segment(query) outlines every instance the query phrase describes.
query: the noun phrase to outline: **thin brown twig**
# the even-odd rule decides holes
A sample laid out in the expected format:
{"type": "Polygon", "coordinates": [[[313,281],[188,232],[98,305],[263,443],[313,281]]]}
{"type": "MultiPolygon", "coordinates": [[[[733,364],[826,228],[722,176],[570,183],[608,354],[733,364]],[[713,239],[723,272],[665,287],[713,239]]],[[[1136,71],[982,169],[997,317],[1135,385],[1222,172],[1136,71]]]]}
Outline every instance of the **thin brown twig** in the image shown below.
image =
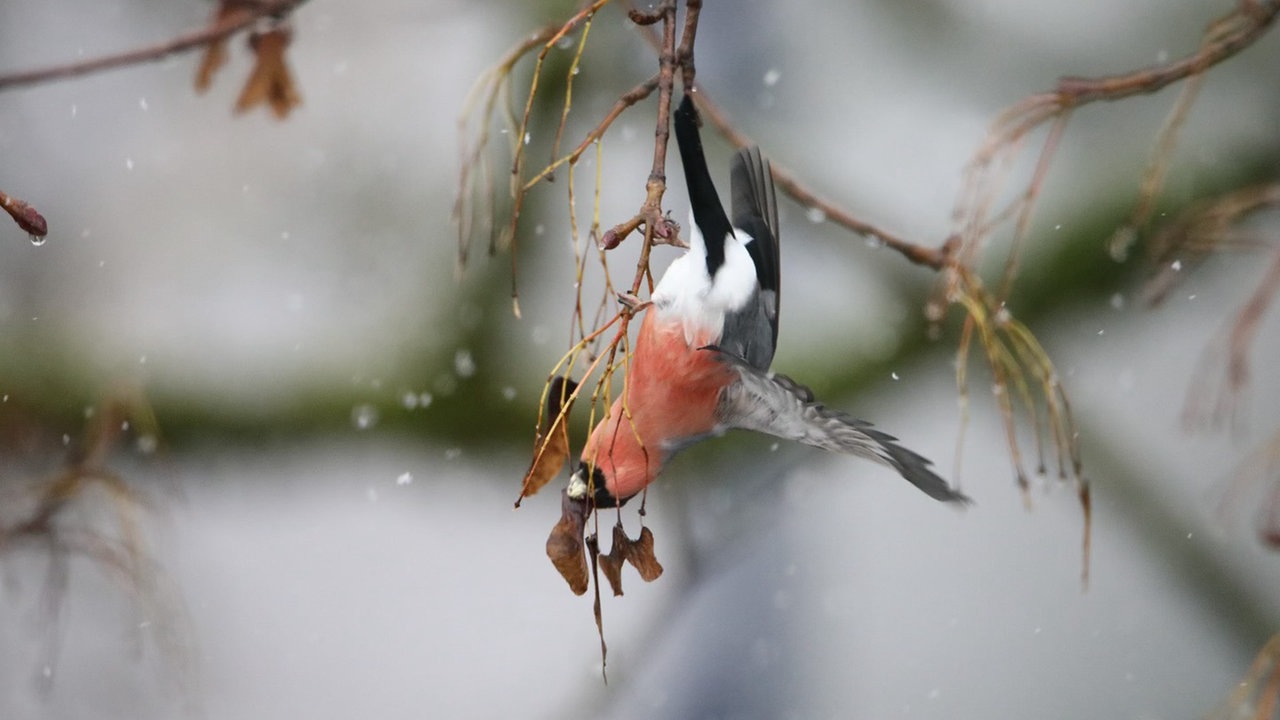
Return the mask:
{"type": "MultiPolygon", "coordinates": [[[[552,144],[549,163],[554,163],[559,154],[562,140],[572,105],[574,81],[580,70],[582,56],[585,49],[594,17],[593,15],[586,20],[572,60],[565,74],[565,94],[560,117],[552,144]]],[[[551,173],[547,175],[549,181],[555,179],[551,173]]]]}
{"type": "Polygon", "coordinates": [[[1021,252],[1028,238],[1033,210],[1044,183],[1048,171],[1063,134],[1070,114],[1065,112],[1057,118],[1052,127],[1042,149],[1031,179],[1028,184],[1016,221],[1011,248],[1007,258],[1000,293],[996,296],[1002,303],[1009,298],[1017,271],[1021,252]]]}
{"type": "Polygon", "coordinates": [[[1263,278],[1248,300],[1236,314],[1224,339],[1221,334],[1213,341],[1202,357],[1183,411],[1183,422],[1188,428],[1204,424],[1216,426],[1235,418],[1237,405],[1250,381],[1249,352],[1262,318],[1280,288],[1280,245],[1272,250],[1272,257],[1263,278]],[[1221,372],[1218,382],[1213,382],[1210,377],[1221,372]]]}
{"type": "Polygon", "coordinates": [[[696,73],[696,68],[694,52],[694,44],[703,0],[686,0],[686,16],[682,39],[679,47],[676,51],[675,62],[682,68],[682,82],[686,90],[692,89],[695,83],[696,73]]]}
{"type": "Polygon", "coordinates": [[[533,48],[544,43],[556,30],[556,25],[548,25],[532,33],[514,46],[488,71],[477,81],[468,94],[458,121],[460,163],[458,191],[453,208],[453,222],[457,225],[459,246],[458,263],[460,268],[467,263],[475,216],[480,216],[492,231],[495,200],[491,174],[483,156],[489,145],[489,122],[496,110],[499,97],[508,86],[510,74],[515,64],[533,48]],[[484,102],[474,140],[468,144],[468,123],[482,94],[484,102]],[[473,201],[473,195],[478,192],[472,170],[477,170],[483,187],[481,197],[488,197],[488,205],[473,201]]]}
{"type": "MultiPolygon", "coordinates": [[[[525,198],[521,180],[525,156],[524,151],[534,100],[537,94],[543,65],[550,50],[564,37],[581,23],[586,22],[585,34],[596,11],[610,0],[596,0],[566,21],[543,45],[537,56],[525,107],[517,130],[512,137],[513,147],[513,157],[510,182],[513,205],[506,236],[510,239],[512,311],[517,318],[521,316],[517,280],[518,258],[518,243],[516,233],[525,198]]],[[[581,48],[575,58],[575,64],[581,55],[581,48]]]]}
{"type": "MultiPolygon", "coordinates": [[[[523,165],[523,153],[524,139],[528,131],[534,100],[537,95],[542,67],[549,52],[558,42],[581,23],[585,23],[589,26],[595,12],[610,0],[597,0],[568,19],[551,35],[542,43],[542,47],[537,56],[528,95],[516,138],[516,152],[512,164],[511,174],[518,179],[523,165]]],[[[518,211],[512,221],[513,227],[518,218],[518,211]]],[[[581,50],[574,57],[580,58],[581,50]]]]}
{"type": "Polygon", "coordinates": [[[1236,313],[1230,325],[1218,332],[1202,354],[1183,408],[1182,421],[1187,428],[1215,427],[1236,419],[1236,406],[1249,382],[1249,352],[1263,316],[1280,288],[1280,245],[1273,239],[1262,240],[1233,229],[1248,216],[1280,206],[1280,183],[1264,183],[1238,189],[1223,195],[1194,203],[1166,227],[1157,232],[1149,243],[1148,252],[1157,271],[1143,286],[1142,297],[1151,306],[1162,302],[1191,270],[1211,253],[1226,250],[1267,250],[1271,256],[1267,269],[1251,296],[1236,313]]]}
{"type": "Polygon", "coordinates": [[[575,164],[586,150],[601,139],[614,122],[624,111],[650,95],[658,87],[659,75],[655,75],[623,94],[600,122],[585,134],[583,139],[575,149],[566,155],[554,159],[549,165],[527,180],[521,190],[526,192],[539,182],[551,179],[556,169],[565,164],[575,164]]]}
{"type": "Polygon", "coordinates": [[[162,59],[170,55],[203,48],[248,28],[260,19],[269,16],[283,16],[292,12],[307,0],[236,0],[242,10],[202,29],[186,33],[165,42],[145,47],[86,60],[0,75],[0,90],[51,82],[162,59]]]}
{"type": "Polygon", "coordinates": [[[1186,120],[1203,84],[1204,74],[1200,73],[1189,78],[1183,86],[1175,103],[1158,134],[1138,193],[1138,202],[1128,220],[1114,232],[1108,243],[1108,251],[1115,260],[1121,262],[1125,260],[1140,231],[1147,226],[1153,214],[1170,165],[1180,131],[1186,120]]]}
{"type": "Polygon", "coordinates": [[[1147,243],[1147,256],[1155,271],[1142,290],[1142,301],[1154,306],[1161,303],[1193,267],[1212,253],[1225,250],[1254,250],[1270,248],[1274,242],[1232,231],[1234,227],[1247,215],[1280,205],[1280,183],[1268,182],[1235,190],[1223,195],[1195,202],[1179,213],[1174,220],[1155,232],[1147,243]]]}
{"type": "MultiPolygon", "coordinates": [[[[662,202],[666,187],[665,163],[670,132],[670,113],[676,63],[676,0],[663,0],[656,11],[663,16],[663,38],[659,61],[658,102],[653,161],[646,185],[646,198],[638,215],[645,227],[644,240],[630,292],[634,295],[638,293],[646,275],[650,280],[650,291],[652,291],[652,277],[649,264],[651,250],[660,225],[663,221],[662,202]]],[[[680,47],[683,54],[692,62],[693,46],[701,0],[686,1],[686,18],[680,47]]]]}

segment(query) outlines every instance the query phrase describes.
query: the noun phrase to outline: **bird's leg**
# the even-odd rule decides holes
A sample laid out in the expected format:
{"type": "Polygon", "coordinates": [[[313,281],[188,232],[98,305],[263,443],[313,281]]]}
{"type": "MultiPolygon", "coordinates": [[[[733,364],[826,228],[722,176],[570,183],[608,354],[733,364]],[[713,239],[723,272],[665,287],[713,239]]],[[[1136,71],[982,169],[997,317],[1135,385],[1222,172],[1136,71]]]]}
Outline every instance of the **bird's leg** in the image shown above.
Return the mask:
{"type": "Polygon", "coordinates": [[[670,217],[669,213],[660,217],[654,225],[654,244],[665,244],[684,249],[689,249],[688,243],[679,236],[680,229],[680,225],[670,217]]]}

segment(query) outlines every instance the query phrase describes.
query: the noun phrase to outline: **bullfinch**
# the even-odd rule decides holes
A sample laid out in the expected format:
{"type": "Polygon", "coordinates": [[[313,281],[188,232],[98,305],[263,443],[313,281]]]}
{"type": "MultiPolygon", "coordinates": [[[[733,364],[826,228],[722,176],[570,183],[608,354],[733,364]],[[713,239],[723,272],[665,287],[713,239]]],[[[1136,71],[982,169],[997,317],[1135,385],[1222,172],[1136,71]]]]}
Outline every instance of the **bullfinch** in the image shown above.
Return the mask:
{"type": "Polygon", "coordinates": [[[654,482],[666,464],[681,449],[734,428],[747,429],[833,451],[858,456],[888,466],[931,497],[942,501],[963,503],[969,500],[931,470],[929,460],[897,443],[896,438],[816,401],[811,390],[787,377],[769,371],[778,335],[780,285],[779,230],[775,192],[769,165],[755,146],[737,151],[730,172],[732,221],[726,214],[713,183],[700,140],[697,112],[687,92],[674,114],[674,127],[687,185],[692,214],[687,253],[673,261],[654,290],[633,346],[623,389],[606,416],[591,432],[566,493],[572,501],[591,498],[596,509],[619,506],[654,482]]]}

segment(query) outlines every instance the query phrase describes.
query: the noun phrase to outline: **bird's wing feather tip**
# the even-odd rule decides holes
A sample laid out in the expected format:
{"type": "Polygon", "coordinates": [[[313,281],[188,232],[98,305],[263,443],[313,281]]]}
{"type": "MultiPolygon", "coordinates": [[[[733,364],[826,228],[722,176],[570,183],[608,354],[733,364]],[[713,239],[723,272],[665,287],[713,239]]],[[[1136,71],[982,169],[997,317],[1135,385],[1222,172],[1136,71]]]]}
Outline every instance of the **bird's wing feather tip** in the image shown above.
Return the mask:
{"type": "Polygon", "coordinates": [[[940,478],[934,476],[930,479],[938,482],[930,482],[928,486],[907,478],[915,485],[931,497],[941,502],[952,504],[958,507],[967,507],[973,504],[973,500],[961,491],[952,487],[940,478]]]}

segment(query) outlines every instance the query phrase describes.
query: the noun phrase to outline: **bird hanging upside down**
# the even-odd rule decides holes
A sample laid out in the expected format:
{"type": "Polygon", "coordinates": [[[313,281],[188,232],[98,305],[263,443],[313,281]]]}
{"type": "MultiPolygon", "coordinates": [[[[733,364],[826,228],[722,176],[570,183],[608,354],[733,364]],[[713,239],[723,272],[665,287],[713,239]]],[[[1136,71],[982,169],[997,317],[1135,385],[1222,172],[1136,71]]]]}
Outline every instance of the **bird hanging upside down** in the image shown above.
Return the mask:
{"type": "Polygon", "coordinates": [[[769,370],[777,342],[780,278],[777,208],[771,171],[756,147],[740,150],[734,157],[730,176],[732,223],[720,203],[701,146],[696,109],[687,93],[674,114],[674,127],[688,187],[692,219],[688,252],[672,263],[656,287],[637,336],[623,392],[591,434],[567,490],[568,499],[581,502],[590,497],[595,508],[617,507],[652,484],[675,452],[733,428],[748,429],[834,451],[866,458],[893,468],[932,498],[953,503],[969,500],[931,470],[929,460],[897,444],[897,439],[841,412],[828,409],[816,401],[808,388],[769,370]]]}

